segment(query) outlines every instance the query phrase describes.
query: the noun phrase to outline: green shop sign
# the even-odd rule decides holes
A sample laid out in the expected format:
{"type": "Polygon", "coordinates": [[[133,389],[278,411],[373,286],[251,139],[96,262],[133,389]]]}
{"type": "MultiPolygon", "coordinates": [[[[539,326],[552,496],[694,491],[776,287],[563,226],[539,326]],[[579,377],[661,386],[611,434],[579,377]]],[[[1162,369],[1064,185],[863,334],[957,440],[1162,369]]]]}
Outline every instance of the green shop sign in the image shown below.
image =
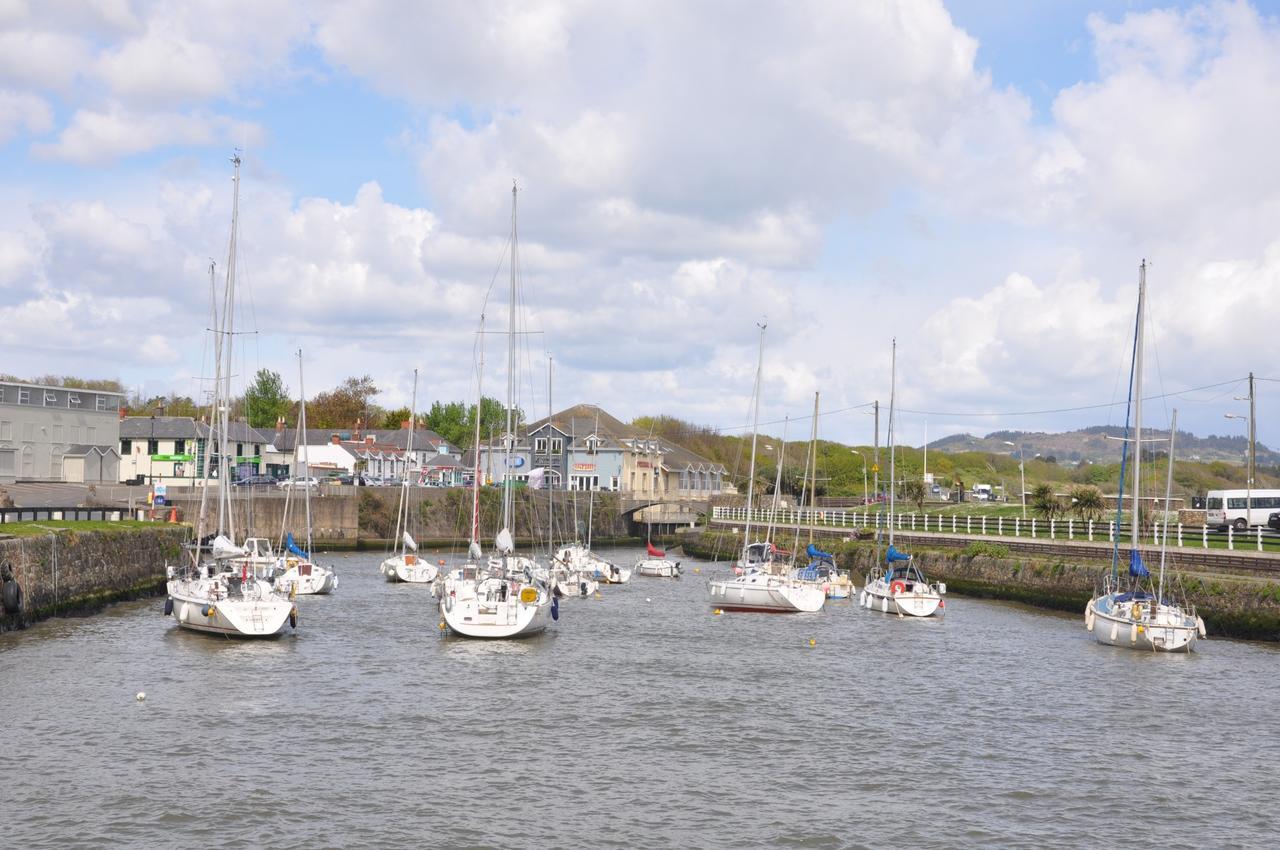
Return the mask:
{"type": "Polygon", "coordinates": [[[189,454],[154,454],[150,456],[150,460],[154,462],[188,462],[194,460],[194,456],[189,454]]]}

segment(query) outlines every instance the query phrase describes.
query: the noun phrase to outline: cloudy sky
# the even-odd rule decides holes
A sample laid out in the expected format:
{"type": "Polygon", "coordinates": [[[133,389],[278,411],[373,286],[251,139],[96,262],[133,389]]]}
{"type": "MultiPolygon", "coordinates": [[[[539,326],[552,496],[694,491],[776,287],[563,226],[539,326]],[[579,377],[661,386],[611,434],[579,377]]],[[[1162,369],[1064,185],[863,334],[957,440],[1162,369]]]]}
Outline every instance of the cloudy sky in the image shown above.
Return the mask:
{"type": "MultiPolygon", "coordinates": [[[[512,179],[519,181],[523,317],[522,405],[545,410],[546,351],[555,358],[555,405],[591,400],[623,418],[662,412],[726,428],[746,422],[760,317],[767,317],[763,420],[807,415],[815,389],[823,393],[825,436],[869,442],[872,420],[857,406],[889,396],[889,341],[896,336],[903,440],[1006,428],[1053,430],[1123,421],[1123,400],[1140,260],[1151,263],[1147,384],[1150,418],[1164,425],[1170,406],[1197,433],[1243,433],[1224,413],[1245,411],[1243,375],[1280,377],[1280,25],[1278,3],[1081,0],[1017,4],[988,0],[798,3],[663,2],[305,3],[276,0],[159,3],[125,0],[0,0],[0,372],[115,377],[146,393],[198,394],[209,319],[209,258],[226,269],[233,148],[243,155],[239,268],[239,372],[276,368],[296,390],[295,348],[305,349],[309,394],[356,374],[373,374],[388,406],[407,403],[414,367],[424,399],[471,399],[475,333],[489,283],[498,276],[488,327],[506,323],[504,281],[512,179]]],[[[1280,444],[1280,382],[1258,383],[1259,439],[1280,444]]],[[[486,336],[486,388],[501,395],[504,339],[486,336]]]]}

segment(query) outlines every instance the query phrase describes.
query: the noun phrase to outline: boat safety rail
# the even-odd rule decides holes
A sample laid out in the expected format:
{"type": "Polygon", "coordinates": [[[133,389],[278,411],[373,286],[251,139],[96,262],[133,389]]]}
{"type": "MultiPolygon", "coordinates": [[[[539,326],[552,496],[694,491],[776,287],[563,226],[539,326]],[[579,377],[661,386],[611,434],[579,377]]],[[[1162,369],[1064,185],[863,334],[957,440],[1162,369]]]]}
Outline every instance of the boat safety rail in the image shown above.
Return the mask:
{"type": "MultiPolygon", "coordinates": [[[[941,535],[1008,537],[1075,542],[1114,542],[1118,533],[1122,546],[1131,539],[1131,525],[1110,520],[1028,517],[982,514],[911,512],[894,514],[893,525],[894,531],[935,533],[941,535]]],[[[1280,534],[1258,525],[1243,532],[1229,526],[1224,532],[1201,525],[1156,522],[1143,529],[1142,543],[1159,547],[1163,535],[1168,535],[1167,546],[1172,549],[1224,549],[1228,551],[1280,553],[1280,534]]],[[[820,528],[859,530],[889,529],[888,513],[839,509],[784,509],[758,508],[751,511],[751,523],[785,527],[820,528]]],[[[711,522],[721,525],[746,523],[746,508],[717,506],[712,509],[711,522]]]]}

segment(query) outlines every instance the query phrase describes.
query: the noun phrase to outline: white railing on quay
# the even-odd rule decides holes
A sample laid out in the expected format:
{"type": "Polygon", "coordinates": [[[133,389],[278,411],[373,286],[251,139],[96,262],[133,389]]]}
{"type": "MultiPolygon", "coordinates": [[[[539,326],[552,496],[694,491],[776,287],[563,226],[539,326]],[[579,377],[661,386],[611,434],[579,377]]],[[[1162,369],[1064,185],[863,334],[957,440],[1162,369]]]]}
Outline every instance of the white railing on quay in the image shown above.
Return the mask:
{"type": "MultiPolygon", "coordinates": [[[[1065,520],[1013,517],[910,512],[895,514],[894,530],[931,532],[979,537],[987,536],[1094,542],[1103,527],[1100,521],[1070,518],[1065,520]]],[[[784,509],[758,508],[751,511],[752,525],[773,529],[780,534],[795,526],[854,530],[887,528],[889,519],[886,513],[858,510],[820,508],[784,509]]],[[[1232,526],[1222,533],[1205,526],[1185,526],[1181,523],[1156,522],[1152,525],[1150,541],[1153,546],[1159,546],[1163,536],[1170,548],[1225,548],[1234,552],[1239,542],[1259,552],[1268,551],[1280,552],[1280,535],[1265,533],[1261,525],[1239,534],[1232,526]]],[[[747,522],[747,510],[742,507],[715,506],[712,512],[712,521],[723,524],[747,522]]],[[[1107,542],[1114,542],[1118,532],[1123,543],[1130,535],[1130,525],[1108,520],[1105,525],[1107,542]]]]}

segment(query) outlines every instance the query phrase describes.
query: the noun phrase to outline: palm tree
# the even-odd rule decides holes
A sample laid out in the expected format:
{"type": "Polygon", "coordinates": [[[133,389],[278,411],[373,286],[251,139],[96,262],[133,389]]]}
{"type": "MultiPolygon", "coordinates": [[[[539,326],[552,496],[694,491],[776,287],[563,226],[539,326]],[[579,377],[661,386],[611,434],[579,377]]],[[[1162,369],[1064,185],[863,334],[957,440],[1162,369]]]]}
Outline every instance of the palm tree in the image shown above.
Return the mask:
{"type": "Polygon", "coordinates": [[[898,496],[905,501],[914,502],[919,510],[923,511],[923,505],[926,495],[926,488],[921,480],[915,478],[911,478],[901,482],[898,489],[898,496]]]}
{"type": "Polygon", "coordinates": [[[1041,483],[1033,488],[1030,492],[1029,502],[1033,510],[1041,514],[1048,520],[1052,520],[1062,513],[1064,507],[1054,492],[1052,485],[1045,483],[1041,483]]]}
{"type": "Polygon", "coordinates": [[[1072,508],[1082,520],[1093,521],[1101,518],[1106,508],[1103,493],[1095,486],[1087,485],[1073,488],[1071,492],[1072,508]]]}

